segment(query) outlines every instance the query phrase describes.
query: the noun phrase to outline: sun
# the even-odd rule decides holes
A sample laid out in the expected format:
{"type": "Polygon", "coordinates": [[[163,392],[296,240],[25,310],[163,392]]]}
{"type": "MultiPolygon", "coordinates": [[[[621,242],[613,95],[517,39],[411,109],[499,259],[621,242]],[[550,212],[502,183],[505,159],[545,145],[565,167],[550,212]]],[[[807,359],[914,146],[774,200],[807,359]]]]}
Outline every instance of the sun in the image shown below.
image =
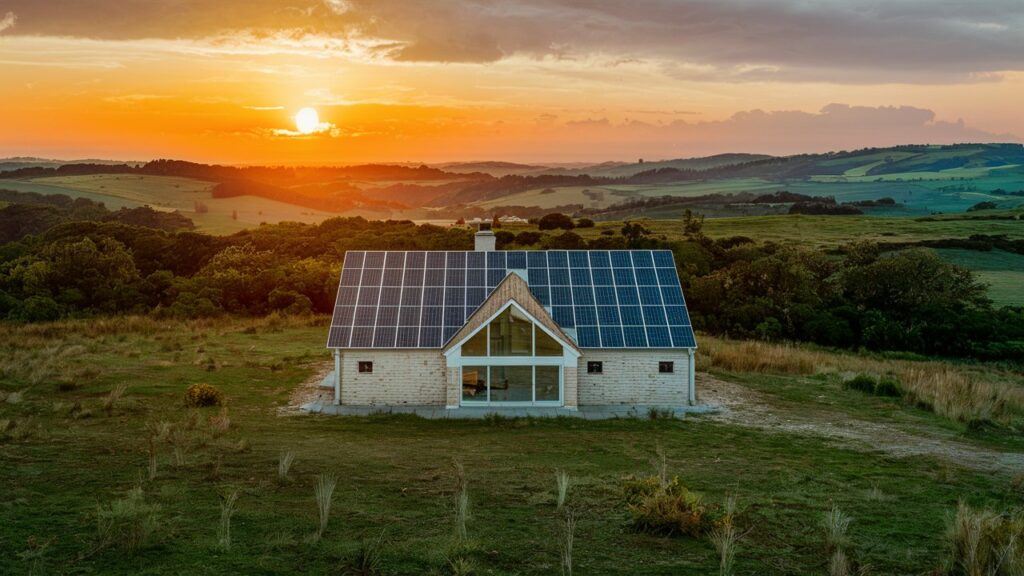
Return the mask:
{"type": "Polygon", "coordinates": [[[318,113],[314,108],[306,107],[298,111],[295,117],[295,122],[297,131],[303,134],[310,134],[319,130],[320,126],[320,121],[318,113]]]}

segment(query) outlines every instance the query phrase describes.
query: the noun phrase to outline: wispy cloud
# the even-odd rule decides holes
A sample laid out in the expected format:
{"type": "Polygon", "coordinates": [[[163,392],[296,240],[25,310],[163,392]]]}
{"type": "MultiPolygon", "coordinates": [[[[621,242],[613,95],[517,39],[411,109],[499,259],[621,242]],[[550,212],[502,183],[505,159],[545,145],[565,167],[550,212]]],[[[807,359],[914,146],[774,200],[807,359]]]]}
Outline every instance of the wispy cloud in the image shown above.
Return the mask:
{"type": "Polygon", "coordinates": [[[11,28],[16,24],[17,18],[13,12],[9,11],[0,19],[0,33],[11,28]]]}

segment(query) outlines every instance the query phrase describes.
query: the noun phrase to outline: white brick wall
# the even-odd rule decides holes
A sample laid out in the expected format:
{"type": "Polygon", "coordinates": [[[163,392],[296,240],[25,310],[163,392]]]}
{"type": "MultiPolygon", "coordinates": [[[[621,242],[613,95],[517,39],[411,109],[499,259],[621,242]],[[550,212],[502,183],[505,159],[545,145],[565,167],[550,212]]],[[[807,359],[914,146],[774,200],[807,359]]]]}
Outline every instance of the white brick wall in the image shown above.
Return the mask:
{"type": "Polygon", "coordinates": [[[343,350],[341,362],[341,405],[446,405],[446,372],[445,361],[439,350],[343,350]],[[358,361],[373,361],[373,373],[358,373],[358,361]]]}
{"type": "Polygon", "coordinates": [[[688,401],[688,352],[684,350],[601,350],[587,349],[579,360],[578,369],[579,406],[625,404],[671,406],[685,406],[688,401]],[[603,374],[587,374],[587,361],[603,361],[603,374]],[[658,370],[658,361],[674,361],[674,373],[661,374],[658,370]]]}
{"type": "MultiPolygon", "coordinates": [[[[598,350],[588,349],[579,360],[576,381],[577,403],[573,399],[572,368],[565,368],[565,405],[574,406],[628,404],[666,406],[682,406],[687,405],[688,355],[685,350],[648,351],[644,350],[598,350]],[[586,361],[603,361],[604,374],[587,374],[586,361]],[[674,361],[674,373],[662,374],[658,372],[658,361],[674,361]]],[[[342,350],[342,405],[458,405],[461,390],[457,367],[447,370],[444,357],[439,350],[342,350]],[[358,373],[358,361],[373,361],[373,374],[358,373]]]]}

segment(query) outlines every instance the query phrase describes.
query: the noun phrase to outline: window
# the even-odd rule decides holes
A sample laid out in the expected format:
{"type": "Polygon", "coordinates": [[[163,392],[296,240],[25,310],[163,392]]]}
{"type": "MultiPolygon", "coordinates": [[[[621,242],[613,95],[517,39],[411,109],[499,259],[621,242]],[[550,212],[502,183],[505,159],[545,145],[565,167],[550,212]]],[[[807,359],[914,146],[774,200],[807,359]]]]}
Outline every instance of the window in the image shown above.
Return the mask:
{"type": "Polygon", "coordinates": [[[499,357],[520,356],[559,357],[563,355],[563,345],[532,322],[530,318],[516,308],[509,307],[496,317],[485,327],[472,336],[462,344],[461,353],[463,357],[476,357],[495,356],[499,357]]]}
{"type": "Polygon", "coordinates": [[[530,356],[532,347],[532,334],[533,324],[528,317],[515,307],[510,306],[491,322],[489,326],[490,338],[490,356],[530,356]]]}
{"type": "Polygon", "coordinates": [[[674,362],[668,361],[659,361],[659,373],[674,373],[674,362]]]}
{"type": "Polygon", "coordinates": [[[373,373],[373,361],[358,361],[358,373],[373,373]]]}
{"type": "Polygon", "coordinates": [[[603,374],[603,362],[599,361],[587,361],[587,374],[603,374]]]}

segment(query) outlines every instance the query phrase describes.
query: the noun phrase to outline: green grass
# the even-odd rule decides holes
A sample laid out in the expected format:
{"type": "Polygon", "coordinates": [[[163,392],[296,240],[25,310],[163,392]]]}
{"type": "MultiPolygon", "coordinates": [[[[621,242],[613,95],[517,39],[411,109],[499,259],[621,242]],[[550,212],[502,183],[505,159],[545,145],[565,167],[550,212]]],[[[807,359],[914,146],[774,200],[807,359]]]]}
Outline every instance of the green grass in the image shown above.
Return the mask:
{"type": "MultiPolygon", "coordinates": [[[[718,558],[708,540],[667,539],[628,532],[617,485],[626,474],[653,474],[659,445],[671,473],[716,505],[735,493],[740,503],[739,529],[745,533],[737,559],[738,574],[820,574],[827,557],[820,517],[835,503],[853,517],[851,554],[881,574],[924,573],[939,564],[945,520],[960,498],[999,509],[1023,503],[1006,476],[976,472],[929,458],[900,458],[835,446],[817,437],[758,430],[703,419],[586,422],[577,420],[429,421],[403,417],[350,418],[276,415],[294,387],[329,359],[323,347],[326,318],[306,320],[228,320],[184,323],[125,320],[0,329],[1,391],[27,390],[21,404],[0,403],[0,419],[13,419],[34,431],[30,436],[0,441],[0,547],[0,574],[70,572],[171,574],[190,573],[320,573],[340,571],[365,539],[386,530],[382,562],[383,574],[444,574],[452,533],[453,457],[464,465],[472,507],[468,544],[458,553],[470,556],[481,574],[548,575],[560,571],[554,470],[565,470],[573,479],[571,503],[580,514],[574,545],[574,568],[581,574],[708,574],[716,570],[718,558]],[[231,429],[217,436],[205,422],[186,434],[191,443],[182,468],[170,467],[170,447],[160,444],[157,480],[147,481],[146,423],[188,421],[182,402],[185,386],[197,382],[213,383],[227,394],[231,429]],[[95,549],[95,512],[141,482],[147,503],[160,504],[158,542],[131,557],[111,549],[95,549]],[[318,524],[312,486],[320,473],[339,477],[329,526],[318,544],[309,539],[318,524]],[[221,493],[239,490],[229,552],[217,546],[221,493]],[[125,397],[108,418],[98,407],[118,382],[130,384],[125,397]],[[277,465],[281,451],[296,452],[288,482],[277,481],[277,465]],[[68,418],[68,407],[77,402],[94,413],[91,418],[68,418]],[[884,504],[867,497],[876,488],[889,498],[884,504]],[[61,381],[82,385],[73,391],[57,391],[61,381]]],[[[779,405],[834,392],[832,384],[773,376],[748,383],[768,393],[781,384],[779,405]]],[[[850,394],[833,408],[855,414],[877,399],[850,394]]],[[[201,422],[219,413],[212,408],[197,411],[201,422]]],[[[940,426],[925,415],[918,424],[940,426]]]]}
{"type": "Polygon", "coordinates": [[[976,271],[979,280],[990,285],[988,296],[998,305],[1011,305],[1024,306],[1024,255],[998,250],[986,252],[958,249],[940,249],[935,251],[948,261],[976,271]]]}

